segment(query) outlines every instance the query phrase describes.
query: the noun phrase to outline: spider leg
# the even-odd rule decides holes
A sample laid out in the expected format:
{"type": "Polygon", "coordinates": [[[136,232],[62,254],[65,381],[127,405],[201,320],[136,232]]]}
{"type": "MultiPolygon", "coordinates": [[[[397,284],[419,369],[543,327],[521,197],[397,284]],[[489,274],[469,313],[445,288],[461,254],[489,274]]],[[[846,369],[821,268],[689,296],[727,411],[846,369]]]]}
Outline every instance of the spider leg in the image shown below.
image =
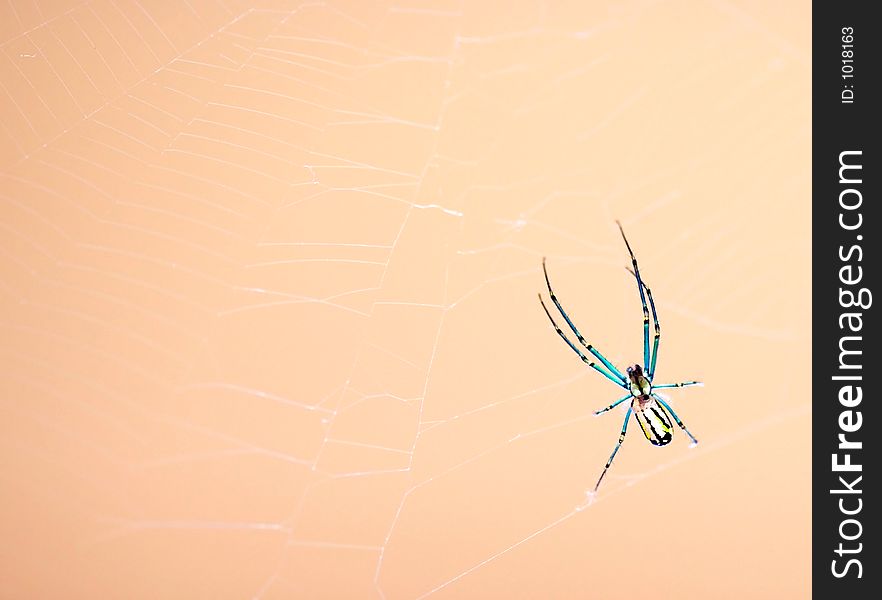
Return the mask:
{"type": "Polygon", "coordinates": [[[633,407],[629,407],[626,414],[620,436],[616,445],[607,462],[601,475],[598,480],[594,490],[596,492],[602,480],[613,461],[625,438],[628,424],[631,415],[633,411],[633,407]]]}
{"type": "Polygon", "coordinates": [[[594,414],[596,417],[614,408],[630,398],[631,398],[631,393],[617,400],[613,403],[605,408],[595,411],[594,414]]]}
{"type": "MultiPolygon", "coordinates": [[[[654,375],[656,368],[657,358],[660,339],[660,323],[658,319],[656,308],[651,290],[647,284],[641,281],[642,284],[646,291],[648,298],[655,330],[650,364],[647,370],[650,382],[654,375]]],[[[629,272],[636,277],[635,272],[626,267],[629,272]]]]}
{"type": "Polygon", "coordinates": [[[556,331],[572,350],[580,356],[581,360],[594,369],[616,384],[620,387],[626,387],[624,383],[605,369],[597,365],[583,354],[567,337],[554,320],[544,303],[540,293],[539,295],[540,302],[546,314],[554,327],[556,331]]]}
{"type": "Polygon", "coordinates": [[[704,384],[699,381],[690,381],[686,382],[666,384],[652,385],[652,389],[656,389],[675,388],[693,386],[703,386],[704,384]]]}
{"type": "Polygon", "coordinates": [[[619,370],[598,351],[584,339],[563,308],[553,291],[547,271],[544,257],[543,256],[542,266],[549,294],[553,302],[571,329],[576,335],[580,343],[584,347],[600,361],[611,372],[624,384],[628,381],[619,370]]]}
{"type": "Polygon", "coordinates": [[[661,403],[663,407],[667,409],[676,422],[679,427],[689,436],[692,441],[692,445],[698,444],[698,440],[692,435],[669,404],[657,394],[653,394],[653,396],[657,401],[661,403]]]}
{"type": "Polygon", "coordinates": [[[624,233],[621,223],[616,221],[631,257],[633,267],[641,300],[644,318],[644,368],[648,373],[651,367],[650,358],[649,331],[649,312],[644,291],[644,285],[640,276],[639,270],[636,258],[624,233]]]}

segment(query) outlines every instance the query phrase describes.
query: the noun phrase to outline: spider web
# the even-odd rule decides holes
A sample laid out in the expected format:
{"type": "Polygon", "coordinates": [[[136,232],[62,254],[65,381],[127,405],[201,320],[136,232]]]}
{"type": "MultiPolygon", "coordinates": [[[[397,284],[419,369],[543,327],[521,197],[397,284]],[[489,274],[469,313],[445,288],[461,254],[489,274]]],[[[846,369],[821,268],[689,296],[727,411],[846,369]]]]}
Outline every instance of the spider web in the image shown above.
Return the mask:
{"type": "Polygon", "coordinates": [[[802,597],[809,593],[809,216],[810,114],[808,4],[656,2],[529,4],[187,1],[168,3],[111,1],[6,3],[0,18],[0,166],[3,362],[3,589],[13,597],[412,598],[437,597],[604,597],[655,593],[663,576],[672,595],[802,597]],[[536,299],[543,255],[560,298],[584,333],[621,369],[641,357],[641,313],[614,218],[622,219],[658,303],[663,332],[658,379],[703,379],[707,388],[671,391],[674,407],[703,444],[689,450],[680,431],[668,449],[649,448],[634,425],[597,497],[588,496],[620,430],[623,412],[591,417],[620,393],[588,369],[554,336],[536,299]],[[646,550],[654,555],[649,577],[632,577],[638,567],[646,550]]]}

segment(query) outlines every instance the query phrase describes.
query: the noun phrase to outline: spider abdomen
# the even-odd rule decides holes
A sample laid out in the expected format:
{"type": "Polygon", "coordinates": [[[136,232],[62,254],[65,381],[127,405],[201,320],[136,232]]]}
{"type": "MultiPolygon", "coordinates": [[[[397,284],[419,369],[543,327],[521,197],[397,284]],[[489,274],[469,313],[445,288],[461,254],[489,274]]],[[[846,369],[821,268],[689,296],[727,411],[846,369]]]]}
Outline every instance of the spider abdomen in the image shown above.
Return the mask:
{"type": "Polygon", "coordinates": [[[647,440],[655,446],[664,446],[670,443],[673,438],[672,422],[670,417],[662,406],[653,397],[639,398],[636,404],[634,414],[647,440]]]}

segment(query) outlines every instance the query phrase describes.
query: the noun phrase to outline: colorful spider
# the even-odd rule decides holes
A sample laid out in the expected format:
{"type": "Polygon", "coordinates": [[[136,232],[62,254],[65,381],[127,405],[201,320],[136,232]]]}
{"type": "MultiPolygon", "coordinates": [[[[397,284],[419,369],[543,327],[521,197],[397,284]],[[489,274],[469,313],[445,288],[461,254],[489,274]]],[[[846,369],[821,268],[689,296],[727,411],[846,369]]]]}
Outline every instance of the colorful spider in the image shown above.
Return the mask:
{"type": "Polygon", "coordinates": [[[627,378],[592,345],[584,339],[563,308],[552,290],[544,259],[542,264],[549,295],[560,313],[583,347],[602,364],[597,365],[575,346],[558,326],[548,310],[540,293],[539,298],[545,312],[557,332],[572,350],[587,364],[608,379],[628,391],[626,395],[593,414],[600,415],[628,400],[632,401],[625,416],[620,436],[594,488],[595,493],[625,439],[629,418],[634,415],[648,441],[657,446],[664,446],[672,442],[673,434],[671,415],[677,424],[690,438],[693,446],[698,443],[671,407],[655,390],[700,385],[699,381],[690,381],[681,383],[652,385],[655,373],[660,339],[660,327],[651,290],[642,280],[636,259],[620,223],[616,221],[631,257],[633,269],[632,274],[636,279],[643,310],[644,333],[643,366],[637,364],[626,369],[627,378]],[[649,313],[646,300],[648,296],[655,332],[651,353],[649,339],[649,313]]]}

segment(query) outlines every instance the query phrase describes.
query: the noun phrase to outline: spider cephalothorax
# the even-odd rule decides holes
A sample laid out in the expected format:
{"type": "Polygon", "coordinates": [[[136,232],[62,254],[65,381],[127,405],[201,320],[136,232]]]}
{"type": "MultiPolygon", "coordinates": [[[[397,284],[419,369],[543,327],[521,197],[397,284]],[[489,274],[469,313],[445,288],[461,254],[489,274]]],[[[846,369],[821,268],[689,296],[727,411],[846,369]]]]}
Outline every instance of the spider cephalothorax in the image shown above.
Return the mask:
{"type": "Polygon", "coordinates": [[[651,382],[645,375],[640,365],[635,365],[626,369],[627,374],[630,382],[630,387],[631,395],[641,400],[645,401],[650,397],[652,390],[651,382]]]}
{"type": "Polygon", "coordinates": [[[620,224],[617,222],[630,255],[633,269],[631,273],[636,279],[643,311],[643,343],[644,365],[637,364],[626,369],[626,375],[620,371],[582,336],[561,305],[553,291],[543,259],[543,269],[549,294],[555,306],[583,347],[602,364],[597,364],[576,347],[558,326],[539,295],[542,306],[556,331],[572,350],[589,366],[628,392],[606,408],[596,411],[595,416],[605,413],[626,401],[630,400],[619,439],[594,488],[595,493],[625,438],[629,419],[633,413],[647,439],[655,446],[665,446],[673,440],[672,418],[694,443],[698,443],[665,399],[654,391],[659,389],[701,385],[697,380],[680,383],[653,385],[660,340],[660,326],[651,290],[642,280],[635,256],[620,224]],[[650,348],[650,308],[655,331],[654,342],[650,348]]]}

